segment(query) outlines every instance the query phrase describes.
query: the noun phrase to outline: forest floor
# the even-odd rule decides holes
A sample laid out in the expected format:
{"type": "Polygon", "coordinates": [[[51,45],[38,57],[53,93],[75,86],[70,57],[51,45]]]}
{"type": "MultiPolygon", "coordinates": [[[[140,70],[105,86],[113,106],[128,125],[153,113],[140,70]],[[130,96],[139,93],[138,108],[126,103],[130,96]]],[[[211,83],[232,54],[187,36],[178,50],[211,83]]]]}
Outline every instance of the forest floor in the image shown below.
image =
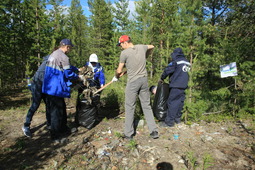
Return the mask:
{"type": "MultiPolygon", "coordinates": [[[[177,170],[186,169],[209,169],[222,170],[226,169],[230,170],[239,169],[251,170],[255,169],[255,135],[254,120],[225,121],[220,123],[208,123],[203,121],[189,125],[181,124],[180,126],[172,128],[159,128],[160,137],[157,139],[150,139],[148,128],[143,120],[138,123],[134,140],[130,141],[126,141],[119,136],[123,133],[124,113],[120,113],[113,117],[108,116],[118,111],[110,108],[102,106],[100,110],[101,117],[105,117],[93,128],[89,130],[83,127],[79,127],[77,132],[71,134],[68,138],[68,142],[56,144],[50,140],[50,134],[46,127],[45,118],[44,104],[41,105],[33,119],[31,127],[33,134],[33,138],[26,138],[21,130],[29,104],[29,92],[25,92],[20,91],[13,91],[5,95],[1,95],[0,102],[0,170],[15,169],[94,169],[116,170],[129,169],[134,170],[173,169],[177,170]],[[173,134],[178,134],[178,139],[174,139],[173,134]]],[[[68,120],[69,126],[73,126],[75,111],[75,102],[68,102],[68,120]]]]}

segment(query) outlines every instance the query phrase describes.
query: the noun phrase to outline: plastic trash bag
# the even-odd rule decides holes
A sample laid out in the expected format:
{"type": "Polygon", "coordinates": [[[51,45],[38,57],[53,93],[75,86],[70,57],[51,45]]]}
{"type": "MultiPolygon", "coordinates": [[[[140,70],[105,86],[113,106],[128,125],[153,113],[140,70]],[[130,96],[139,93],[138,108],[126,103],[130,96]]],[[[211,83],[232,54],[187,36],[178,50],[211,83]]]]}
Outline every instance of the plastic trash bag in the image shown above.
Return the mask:
{"type": "Polygon", "coordinates": [[[76,124],[84,127],[88,129],[92,129],[94,127],[97,120],[98,110],[98,104],[100,101],[99,96],[96,96],[92,98],[92,102],[91,103],[89,102],[85,99],[78,99],[77,103],[75,119],[76,124]]]}
{"type": "Polygon", "coordinates": [[[152,109],[155,117],[160,121],[162,121],[166,118],[167,110],[167,102],[169,94],[169,84],[167,83],[160,83],[159,81],[157,88],[154,100],[152,109]]]}

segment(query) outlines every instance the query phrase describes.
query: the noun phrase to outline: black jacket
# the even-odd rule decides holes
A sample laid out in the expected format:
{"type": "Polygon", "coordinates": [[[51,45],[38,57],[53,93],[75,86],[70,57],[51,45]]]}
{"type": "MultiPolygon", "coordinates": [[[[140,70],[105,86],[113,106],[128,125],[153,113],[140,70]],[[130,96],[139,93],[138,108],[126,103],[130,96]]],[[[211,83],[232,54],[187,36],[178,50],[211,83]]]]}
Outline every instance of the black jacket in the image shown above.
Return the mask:
{"type": "Polygon", "coordinates": [[[33,81],[34,83],[38,83],[42,84],[43,80],[44,80],[44,76],[46,64],[49,57],[49,55],[48,55],[44,57],[43,56],[43,60],[42,64],[41,64],[36,72],[33,77],[33,81]]]}
{"type": "Polygon", "coordinates": [[[188,86],[188,81],[189,77],[188,72],[190,69],[191,64],[188,61],[185,57],[181,48],[176,48],[171,55],[172,59],[172,60],[164,70],[164,71],[161,76],[162,81],[163,80],[168,76],[169,76],[169,87],[174,88],[181,88],[186,89],[188,86]]]}

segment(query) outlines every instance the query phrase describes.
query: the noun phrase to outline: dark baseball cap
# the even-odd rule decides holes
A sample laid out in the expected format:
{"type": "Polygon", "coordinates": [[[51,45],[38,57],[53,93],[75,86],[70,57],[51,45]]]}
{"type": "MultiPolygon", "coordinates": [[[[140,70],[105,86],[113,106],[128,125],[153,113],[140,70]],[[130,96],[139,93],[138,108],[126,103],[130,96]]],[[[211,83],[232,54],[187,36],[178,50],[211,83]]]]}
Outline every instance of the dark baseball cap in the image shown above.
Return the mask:
{"type": "Polygon", "coordinates": [[[61,45],[69,45],[73,47],[74,47],[74,46],[71,41],[72,40],[66,39],[62,39],[60,42],[61,45]]]}

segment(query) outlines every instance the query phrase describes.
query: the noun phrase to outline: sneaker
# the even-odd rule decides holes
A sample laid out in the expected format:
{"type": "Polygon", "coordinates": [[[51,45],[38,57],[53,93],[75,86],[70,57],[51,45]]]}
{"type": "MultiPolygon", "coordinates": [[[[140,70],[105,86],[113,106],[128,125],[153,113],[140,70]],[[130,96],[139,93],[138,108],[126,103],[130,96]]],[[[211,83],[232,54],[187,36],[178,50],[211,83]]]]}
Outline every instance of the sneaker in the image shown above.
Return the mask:
{"type": "Polygon", "coordinates": [[[52,143],[59,144],[66,144],[70,141],[66,138],[61,138],[52,140],[54,142],[52,143]]]}
{"type": "Polygon", "coordinates": [[[159,122],[159,126],[162,127],[174,127],[174,125],[170,126],[166,124],[166,123],[162,121],[163,122],[159,122]]]}
{"type": "Polygon", "coordinates": [[[32,134],[29,126],[23,126],[22,128],[24,135],[31,138],[32,136],[32,134]]]}
{"type": "Polygon", "coordinates": [[[61,144],[65,144],[69,142],[69,139],[67,138],[61,138],[60,141],[61,144]]]}
{"type": "Polygon", "coordinates": [[[158,132],[157,131],[153,131],[150,135],[153,139],[155,139],[159,138],[158,132]]]}
{"type": "Polygon", "coordinates": [[[60,139],[53,139],[52,142],[56,144],[59,144],[60,143],[60,139]]]}
{"type": "Polygon", "coordinates": [[[131,137],[124,135],[123,134],[122,138],[129,141],[133,140],[133,136],[129,136],[131,137]]]}
{"type": "Polygon", "coordinates": [[[51,130],[51,125],[47,125],[47,130],[51,131],[49,130],[51,130]]]}
{"type": "Polygon", "coordinates": [[[75,133],[78,132],[78,128],[74,127],[72,128],[71,129],[71,133],[75,133]]]}
{"type": "Polygon", "coordinates": [[[177,124],[181,123],[181,119],[180,118],[176,118],[175,121],[176,125],[177,124]]]}

